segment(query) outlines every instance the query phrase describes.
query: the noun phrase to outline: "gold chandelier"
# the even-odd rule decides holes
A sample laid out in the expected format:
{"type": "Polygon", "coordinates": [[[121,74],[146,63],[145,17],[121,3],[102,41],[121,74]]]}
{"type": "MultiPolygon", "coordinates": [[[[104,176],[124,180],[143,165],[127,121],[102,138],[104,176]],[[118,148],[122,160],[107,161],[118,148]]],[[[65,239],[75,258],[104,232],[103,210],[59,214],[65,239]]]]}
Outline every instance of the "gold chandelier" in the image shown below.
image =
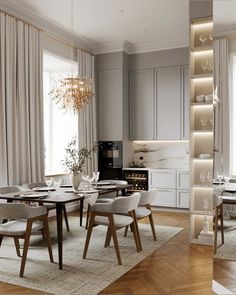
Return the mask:
{"type": "Polygon", "coordinates": [[[92,88],[92,83],[91,79],[89,79],[78,77],[69,76],[64,78],[63,78],[56,82],[55,86],[49,94],[56,103],[59,104],[62,109],[67,110],[72,109],[76,113],[77,113],[84,109],[87,104],[91,101],[94,95],[92,88]]]}

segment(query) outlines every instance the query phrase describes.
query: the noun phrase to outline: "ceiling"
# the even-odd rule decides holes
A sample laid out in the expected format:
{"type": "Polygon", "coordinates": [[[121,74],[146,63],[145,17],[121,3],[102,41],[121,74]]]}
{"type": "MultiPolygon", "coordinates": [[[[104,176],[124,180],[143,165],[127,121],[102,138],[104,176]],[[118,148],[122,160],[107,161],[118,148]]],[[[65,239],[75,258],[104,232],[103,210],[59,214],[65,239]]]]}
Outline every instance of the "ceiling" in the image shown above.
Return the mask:
{"type": "Polygon", "coordinates": [[[8,0],[8,4],[17,5],[17,9],[21,7],[36,17],[42,18],[53,23],[57,26],[70,32],[72,31],[77,35],[93,44],[95,52],[115,51],[124,44],[128,47],[127,51],[136,52],[141,52],[188,46],[189,0],[8,0]]]}
{"type": "Polygon", "coordinates": [[[231,28],[232,29],[235,35],[236,21],[236,0],[213,0],[213,15],[214,27],[214,31],[217,35],[224,34],[226,31],[229,35],[230,33],[231,28]]]}

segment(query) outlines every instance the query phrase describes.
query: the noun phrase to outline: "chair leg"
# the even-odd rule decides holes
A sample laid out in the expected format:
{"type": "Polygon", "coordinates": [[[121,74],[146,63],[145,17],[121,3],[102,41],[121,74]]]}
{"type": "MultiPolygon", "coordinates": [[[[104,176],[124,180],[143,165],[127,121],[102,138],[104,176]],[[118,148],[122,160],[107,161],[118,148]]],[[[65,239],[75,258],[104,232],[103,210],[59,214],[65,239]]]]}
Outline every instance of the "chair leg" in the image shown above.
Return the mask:
{"type": "Polygon", "coordinates": [[[104,247],[106,247],[110,245],[111,237],[111,230],[109,226],[107,229],[106,239],[104,245],[104,247]]]}
{"type": "Polygon", "coordinates": [[[125,228],[124,237],[127,237],[128,230],[129,226],[127,225],[125,228]]]}
{"type": "Polygon", "coordinates": [[[66,225],[67,231],[70,231],[69,226],[69,224],[67,214],[66,207],[67,206],[63,205],[63,213],[66,225]]]}
{"type": "Polygon", "coordinates": [[[22,259],[21,263],[20,272],[20,277],[23,277],[24,273],[25,266],[28,250],[30,239],[31,232],[32,226],[32,222],[29,222],[28,220],[27,224],[25,236],[25,240],[24,243],[22,259]]]}
{"type": "Polygon", "coordinates": [[[216,206],[215,211],[215,221],[214,236],[214,254],[216,254],[217,246],[217,239],[218,223],[218,209],[216,206]]]}
{"type": "Polygon", "coordinates": [[[133,213],[134,223],[134,228],[136,229],[138,241],[139,241],[139,248],[141,252],[142,250],[142,245],[139,232],[138,224],[136,214],[134,209],[133,213]]]}
{"type": "Polygon", "coordinates": [[[14,237],[14,241],[17,255],[19,257],[21,257],[20,250],[19,239],[16,237],[14,237]]]}
{"type": "Polygon", "coordinates": [[[54,263],[52,262],[54,262],[52,250],[50,236],[48,224],[47,218],[46,216],[43,220],[44,227],[43,232],[43,234],[47,242],[48,251],[50,260],[50,262],[54,263]]]}
{"type": "Polygon", "coordinates": [[[110,215],[108,217],[109,221],[109,225],[113,239],[114,244],[117,257],[118,261],[118,264],[121,265],[122,265],[121,257],[120,252],[118,241],[117,237],[116,228],[113,217],[114,216],[110,215]]]}
{"type": "Polygon", "coordinates": [[[4,236],[0,236],[0,248],[2,243],[3,237],[4,236]]]}
{"type": "Polygon", "coordinates": [[[83,254],[83,259],[85,259],[86,258],[88,249],[91,236],[93,228],[95,216],[95,213],[91,212],[91,215],[89,221],[89,225],[88,227],[86,239],[85,246],[83,254]]]}
{"type": "Polygon", "coordinates": [[[88,228],[89,219],[91,208],[91,207],[88,203],[87,213],[86,220],[86,226],[85,227],[87,231],[88,228]]]}
{"type": "Polygon", "coordinates": [[[154,240],[157,241],[156,232],[155,233],[155,228],[152,215],[152,211],[151,214],[147,217],[149,217],[149,221],[150,223],[153,236],[154,240]]]}
{"type": "Polygon", "coordinates": [[[222,244],[224,244],[224,232],[223,217],[223,203],[220,207],[220,213],[221,227],[221,232],[222,244]]]}

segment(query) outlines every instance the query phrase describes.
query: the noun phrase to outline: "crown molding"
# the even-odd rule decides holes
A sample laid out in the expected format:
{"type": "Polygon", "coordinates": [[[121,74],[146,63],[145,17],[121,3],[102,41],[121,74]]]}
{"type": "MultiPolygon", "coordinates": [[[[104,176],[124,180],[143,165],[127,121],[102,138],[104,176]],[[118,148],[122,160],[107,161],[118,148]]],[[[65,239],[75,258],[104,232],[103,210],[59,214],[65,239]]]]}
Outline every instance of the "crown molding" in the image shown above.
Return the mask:
{"type": "Polygon", "coordinates": [[[27,22],[35,26],[49,34],[50,34],[60,40],[62,40],[67,43],[85,50],[93,54],[94,43],[87,39],[79,36],[73,35],[63,27],[57,24],[54,24],[46,18],[37,14],[33,12],[28,8],[21,4],[17,0],[13,0],[9,3],[8,1],[4,0],[0,0],[0,10],[1,10],[27,22]]]}
{"type": "Polygon", "coordinates": [[[228,25],[224,24],[214,24],[214,37],[217,37],[231,35],[235,35],[236,37],[236,24],[226,24],[228,25]]]}
{"type": "Polygon", "coordinates": [[[152,42],[148,42],[132,43],[125,40],[124,42],[120,42],[108,43],[99,44],[95,47],[94,52],[96,54],[100,54],[112,52],[123,51],[129,54],[132,54],[150,52],[178,48],[187,47],[189,46],[189,42],[188,38],[183,37],[182,39],[178,38],[161,40],[152,42]]]}

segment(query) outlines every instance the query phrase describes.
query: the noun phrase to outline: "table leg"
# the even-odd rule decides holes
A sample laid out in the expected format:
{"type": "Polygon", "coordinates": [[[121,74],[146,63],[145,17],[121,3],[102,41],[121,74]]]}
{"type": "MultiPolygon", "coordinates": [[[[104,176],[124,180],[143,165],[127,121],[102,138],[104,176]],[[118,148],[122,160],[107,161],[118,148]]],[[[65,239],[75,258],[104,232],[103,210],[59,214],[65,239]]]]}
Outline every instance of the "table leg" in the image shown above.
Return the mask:
{"type": "Polygon", "coordinates": [[[57,231],[58,245],[58,249],[59,265],[59,269],[62,269],[63,265],[63,239],[62,222],[62,211],[63,207],[62,203],[57,203],[56,205],[56,209],[57,227],[57,231]]]}
{"type": "Polygon", "coordinates": [[[82,226],[83,213],[84,199],[85,198],[81,198],[80,201],[80,226],[82,226]]]}

